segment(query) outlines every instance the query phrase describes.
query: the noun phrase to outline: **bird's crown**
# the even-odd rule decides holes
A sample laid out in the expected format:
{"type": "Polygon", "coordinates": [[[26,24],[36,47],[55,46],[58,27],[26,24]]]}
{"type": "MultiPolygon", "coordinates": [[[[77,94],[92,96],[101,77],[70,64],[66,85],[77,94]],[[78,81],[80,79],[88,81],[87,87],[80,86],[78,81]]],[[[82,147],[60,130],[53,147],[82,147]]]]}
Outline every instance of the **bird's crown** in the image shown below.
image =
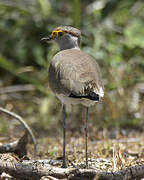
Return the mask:
{"type": "Polygon", "coordinates": [[[81,34],[80,30],[79,30],[76,28],[69,26],[62,26],[55,28],[52,32],[52,38],[54,39],[56,37],[60,37],[65,35],[65,33],[68,33],[72,35],[72,36],[76,36],[76,37],[80,38],[81,34]]]}

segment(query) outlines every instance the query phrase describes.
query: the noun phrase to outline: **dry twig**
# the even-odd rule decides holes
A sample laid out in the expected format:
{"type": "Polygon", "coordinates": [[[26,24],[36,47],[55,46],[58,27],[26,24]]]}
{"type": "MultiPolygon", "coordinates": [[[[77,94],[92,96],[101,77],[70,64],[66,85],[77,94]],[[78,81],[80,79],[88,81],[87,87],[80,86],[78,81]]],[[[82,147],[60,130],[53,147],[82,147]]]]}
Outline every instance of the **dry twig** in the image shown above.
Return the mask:
{"type": "Polygon", "coordinates": [[[0,153],[15,152],[13,153],[17,154],[20,158],[27,154],[27,151],[26,146],[28,142],[28,132],[26,131],[24,135],[18,140],[11,143],[0,145],[0,153]]]}
{"type": "Polygon", "coordinates": [[[55,178],[62,179],[67,178],[65,179],[72,180],[93,180],[94,178],[98,180],[128,180],[139,179],[143,177],[144,177],[144,164],[131,167],[125,169],[118,172],[100,172],[92,169],[88,169],[68,168],[64,168],[54,167],[50,165],[43,162],[35,161],[26,160],[21,163],[12,162],[1,160],[0,161],[0,173],[5,172],[16,178],[26,180],[38,180],[43,176],[51,176],[55,178]]]}
{"type": "Polygon", "coordinates": [[[0,90],[0,94],[11,93],[20,92],[27,91],[31,91],[35,90],[35,87],[32,85],[27,84],[25,85],[18,85],[5,87],[1,87],[0,90]]]}
{"type": "Polygon", "coordinates": [[[9,111],[8,110],[1,107],[0,108],[0,112],[4,113],[10,116],[11,116],[20,122],[28,132],[30,135],[34,144],[35,150],[36,152],[36,143],[37,145],[35,137],[32,131],[28,125],[23,119],[22,117],[13,112],[9,111]]]}

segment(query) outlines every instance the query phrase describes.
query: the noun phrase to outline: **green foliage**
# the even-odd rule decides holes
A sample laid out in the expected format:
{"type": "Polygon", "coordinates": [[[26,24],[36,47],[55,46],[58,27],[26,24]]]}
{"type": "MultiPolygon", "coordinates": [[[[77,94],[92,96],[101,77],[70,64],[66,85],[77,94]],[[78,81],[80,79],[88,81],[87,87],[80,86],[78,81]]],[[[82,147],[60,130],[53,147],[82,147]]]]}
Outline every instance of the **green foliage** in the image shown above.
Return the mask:
{"type": "Polygon", "coordinates": [[[125,32],[126,40],[126,45],[130,48],[136,48],[134,47],[144,48],[144,25],[142,20],[140,19],[134,19],[133,21],[129,23],[125,29],[124,34],[125,32]]]}
{"type": "Polygon", "coordinates": [[[7,128],[6,121],[5,120],[1,118],[0,121],[1,126],[0,127],[0,132],[3,134],[7,133],[7,128]]]}
{"type": "Polygon", "coordinates": [[[34,77],[30,77],[27,75],[20,73],[20,66],[19,68],[15,65],[17,64],[14,64],[6,59],[4,57],[0,56],[0,66],[16,76],[17,76],[23,80],[28,83],[30,83],[36,86],[39,91],[41,91],[41,92],[46,94],[46,91],[40,83],[40,82],[35,79],[34,77]]]}
{"type": "Polygon", "coordinates": [[[74,26],[78,28],[80,27],[80,17],[81,13],[80,4],[81,4],[80,0],[74,0],[74,26]]]}
{"type": "Polygon", "coordinates": [[[58,148],[55,146],[49,153],[50,156],[54,157],[55,156],[56,157],[57,152],[58,148]]]}
{"type": "MultiPolygon", "coordinates": [[[[45,125],[46,119],[48,118],[48,124],[51,124],[49,120],[56,122],[56,120],[60,119],[59,114],[55,107],[59,108],[60,107],[57,100],[52,96],[47,88],[47,69],[51,59],[58,50],[57,44],[42,44],[40,41],[41,38],[50,34],[53,29],[54,28],[60,25],[71,25],[80,28],[85,36],[83,36],[82,45],[82,49],[96,59],[100,65],[105,86],[105,99],[102,105],[98,103],[97,108],[93,107],[92,118],[94,122],[96,118],[101,121],[100,126],[107,125],[113,126],[118,126],[125,123],[125,119],[130,119],[134,114],[129,114],[129,105],[131,101],[132,91],[136,84],[144,81],[144,55],[143,51],[144,45],[144,25],[143,21],[144,17],[144,6],[143,1],[139,0],[123,0],[119,1],[115,0],[98,0],[100,1],[88,0],[83,1],[77,0],[70,1],[31,0],[18,1],[20,0],[6,1],[0,1],[0,35],[1,39],[0,44],[0,57],[1,79],[3,85],[13,85],[17,83],[26,83],[33,84],[40,93],[41,94],[48,94],[47,98],[42,98],[39,109],[40,113],[41,123],[45,125]],[[11,84],[6,83],[3,79],[4,76],[11,77],[15,77],[16,81],[10,81],[11,84]],[[25,70],[30,67],[33,69],[30,73],[25,70]]],[[[77,107],[74,116],[76,118],[80,111],[77,107]]]]}

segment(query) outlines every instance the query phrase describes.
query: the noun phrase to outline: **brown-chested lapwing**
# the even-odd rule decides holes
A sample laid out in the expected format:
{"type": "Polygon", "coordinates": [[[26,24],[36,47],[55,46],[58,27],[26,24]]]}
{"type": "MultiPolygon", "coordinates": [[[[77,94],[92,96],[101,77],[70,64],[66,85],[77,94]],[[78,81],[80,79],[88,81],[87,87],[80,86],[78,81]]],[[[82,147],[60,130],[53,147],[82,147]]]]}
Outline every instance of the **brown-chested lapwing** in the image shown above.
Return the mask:
{"type": "Polygon", "coordinates": [[[86,167],[88,167],[88,128],[88,111],[89,107],[93,105],[101,99],[104,95],[102,82],[99,67],[95,60],[84,52],[80,50],[81,32],[77,29],[73,27],[67,26],[61,26],[53,30],[51,35],[41,39],[47,42],[51,41],[55,41],[59,46],[60,50],[53,58],[50,64],[48,78],[49,76],[49,85],[51,89],[61,102],[63,106],[63,139],[64,137],[63,144],[63,167],[67,167],[66,162],[66,123],[66,118],[65,105],[77,104],[81,104],[86,106],[86,118],[85,135],[86,167]]]}

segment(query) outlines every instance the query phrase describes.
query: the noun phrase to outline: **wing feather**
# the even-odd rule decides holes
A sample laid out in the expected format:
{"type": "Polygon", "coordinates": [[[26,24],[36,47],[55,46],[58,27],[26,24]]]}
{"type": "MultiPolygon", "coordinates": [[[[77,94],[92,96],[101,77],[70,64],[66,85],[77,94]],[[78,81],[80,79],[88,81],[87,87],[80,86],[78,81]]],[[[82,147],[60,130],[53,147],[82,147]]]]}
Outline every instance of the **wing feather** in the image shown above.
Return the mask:
{"type": "Polygon", "coordinates": [[[103,88],[102,82],[101,81],[101,77],[99,67],[95,60],[94,59],[83,52],[79,50],[75,49],[68,49],[70,50],[65,50],[61,51],[55,55],[51,62],[49,69],[49,84],[51,89],[57,94],[63,94],[68,96],[72,93],[79,96],[82,95],[87,95],[91,92],[96,92],[94,93],[100,94],[100,92],[103,88]]]}

